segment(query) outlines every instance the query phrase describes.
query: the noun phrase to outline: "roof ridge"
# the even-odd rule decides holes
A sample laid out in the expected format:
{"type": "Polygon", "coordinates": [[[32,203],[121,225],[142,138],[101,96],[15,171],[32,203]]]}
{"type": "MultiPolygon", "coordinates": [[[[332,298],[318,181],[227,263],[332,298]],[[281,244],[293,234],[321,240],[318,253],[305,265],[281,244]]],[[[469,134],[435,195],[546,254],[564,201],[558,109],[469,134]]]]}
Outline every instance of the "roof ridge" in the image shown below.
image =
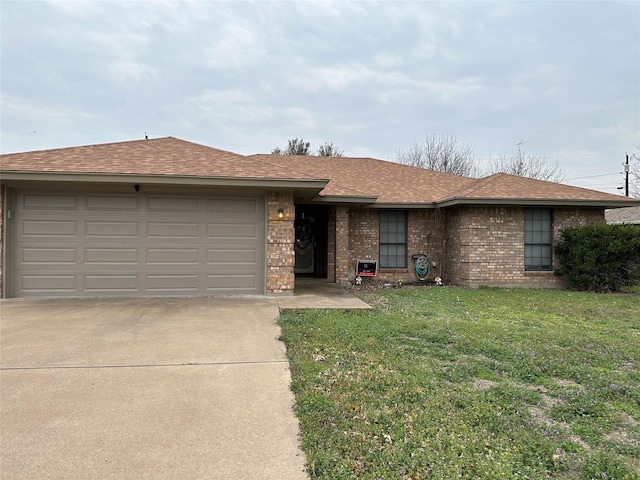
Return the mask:
{"type": "Polygon", "coordinates": [[[481,187],[489,184],[495,181],[501,174],[500,172],[494,174],[476,179],[471,185],[467,186],[453,192],[450,197],[438,200],[441,201],[459,197],[469,196],[470,195],[481,187]]]}
{"type": "Polygon", "coordinates": [[[106,147],[118,145],[153,141],[170,139],[175,137],[160,137],[156,139],[141,139],[113,142],[109,142],[86,145],[79,145],[64,147],[46,148],[26,151],[7,153],[1,153],[0,156],[17,155],[23,155],[23,154],[39,152],[39,153],[50,152],[63,151],[75,149],[88,149],[98,147],[106,147]]]}
{"type": "Polygon", "coordinates": [[[401,167],[401,168],[412,169],[416,171],[429,172],[438,175],[451,177],[459,179],[475,179],[473,177],[435,170],[427,168],[399,163],[392,160],[379,159],[371,157],[337,156],[304,155],[285,155],[273,154],[259,153],[257,154],[246,155],[249,157],[264,156],[282,157],[293,158],[297,157],[308,158],[342,159],[351,160],[366,160],[401,167]]]}
{"type": "Polygon", "coordinates": [[[106,148],[118,146],[130,146],[136,144],[146,144],[170,141],[190,145],[196,148],[210,150],[220,152],[231,155],[241,157],[247,156],[230,151],[216,148],[171,136],[164,137],[129,140],[114,142],[109,142],[86,145],[80,145],[64,147],[48,148],[19,152],[5,153],[0,153],[0,157],[5,157],[11,155],[22,155],[32,153],[51,153],[68,151],[73,149],[86,150],[93,150],[102,148],[106,148]]]}

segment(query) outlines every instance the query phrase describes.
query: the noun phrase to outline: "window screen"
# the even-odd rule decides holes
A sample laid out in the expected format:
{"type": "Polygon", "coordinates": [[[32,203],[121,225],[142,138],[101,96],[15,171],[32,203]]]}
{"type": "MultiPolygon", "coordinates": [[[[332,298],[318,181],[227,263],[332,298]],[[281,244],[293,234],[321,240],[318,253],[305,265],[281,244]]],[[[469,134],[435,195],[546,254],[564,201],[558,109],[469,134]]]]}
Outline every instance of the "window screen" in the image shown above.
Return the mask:
{"type": "Polygon", "coordinates": [[[380,211],[380,226],[380,268],[406,268],[407,264],[407,216],[405,211],[380,211]]]}
{"type": "Polygon", "coordinates": [[[528,271],[548,271],[552,270],[552,214],[551,209],[535,208],[525,209],[525,270],[528,271]]]}

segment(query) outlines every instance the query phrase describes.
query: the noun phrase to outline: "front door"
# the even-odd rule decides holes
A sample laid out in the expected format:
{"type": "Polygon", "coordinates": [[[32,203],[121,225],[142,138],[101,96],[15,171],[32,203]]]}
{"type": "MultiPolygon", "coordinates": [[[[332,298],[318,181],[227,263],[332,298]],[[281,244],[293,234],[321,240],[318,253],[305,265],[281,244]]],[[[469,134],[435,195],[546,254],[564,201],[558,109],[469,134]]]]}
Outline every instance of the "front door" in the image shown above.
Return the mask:
{"type": "Polygon", "coordinates": [[[295,262],[294,271],[296,275],[326,278],[327,272],[327,211],[326,207],[321,207],[305,205],[300,205],[296,207],[295,232],[295,262]]]}

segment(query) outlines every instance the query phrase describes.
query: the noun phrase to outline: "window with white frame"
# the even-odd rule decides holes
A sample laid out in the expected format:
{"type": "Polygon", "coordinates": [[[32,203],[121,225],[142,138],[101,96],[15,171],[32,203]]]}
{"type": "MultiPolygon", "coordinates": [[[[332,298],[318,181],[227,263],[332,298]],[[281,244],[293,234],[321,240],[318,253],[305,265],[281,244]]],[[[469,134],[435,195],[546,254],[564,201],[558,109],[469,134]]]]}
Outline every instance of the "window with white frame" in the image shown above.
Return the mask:
{"type": "Polygon", "coordinates": [[[379,239],[380,253],[380,268],[407,268],[407,215],[405,211],[389,210],[381,210],[379,218],[379,225],[380,235],[379,239]]]}
{"type": "Polygon", "coordinates": [[[525,256],[524,263],[525,271],[552,271],[552,266],[553,244],[552,221],[552,210],[545,208],[526,208],[524,212],[525,256]]]}

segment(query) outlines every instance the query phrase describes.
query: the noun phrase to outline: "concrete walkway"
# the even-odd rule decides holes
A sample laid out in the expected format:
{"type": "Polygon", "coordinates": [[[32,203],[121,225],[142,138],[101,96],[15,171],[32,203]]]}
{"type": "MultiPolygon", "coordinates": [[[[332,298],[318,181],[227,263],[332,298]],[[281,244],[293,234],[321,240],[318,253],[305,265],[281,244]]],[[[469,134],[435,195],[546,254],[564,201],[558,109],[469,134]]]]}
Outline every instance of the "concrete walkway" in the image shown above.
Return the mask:
{"type": "Polygon", "coordinates": [[[296,285],[294,295],[288,296],[278,297],[278,305],[281,310],[290,309],[370,309],[369,305],[363,301],[351,294],[344,288],[334,283],[318,282],[311,282],[307,284],[296,281],[296,285]]]}

